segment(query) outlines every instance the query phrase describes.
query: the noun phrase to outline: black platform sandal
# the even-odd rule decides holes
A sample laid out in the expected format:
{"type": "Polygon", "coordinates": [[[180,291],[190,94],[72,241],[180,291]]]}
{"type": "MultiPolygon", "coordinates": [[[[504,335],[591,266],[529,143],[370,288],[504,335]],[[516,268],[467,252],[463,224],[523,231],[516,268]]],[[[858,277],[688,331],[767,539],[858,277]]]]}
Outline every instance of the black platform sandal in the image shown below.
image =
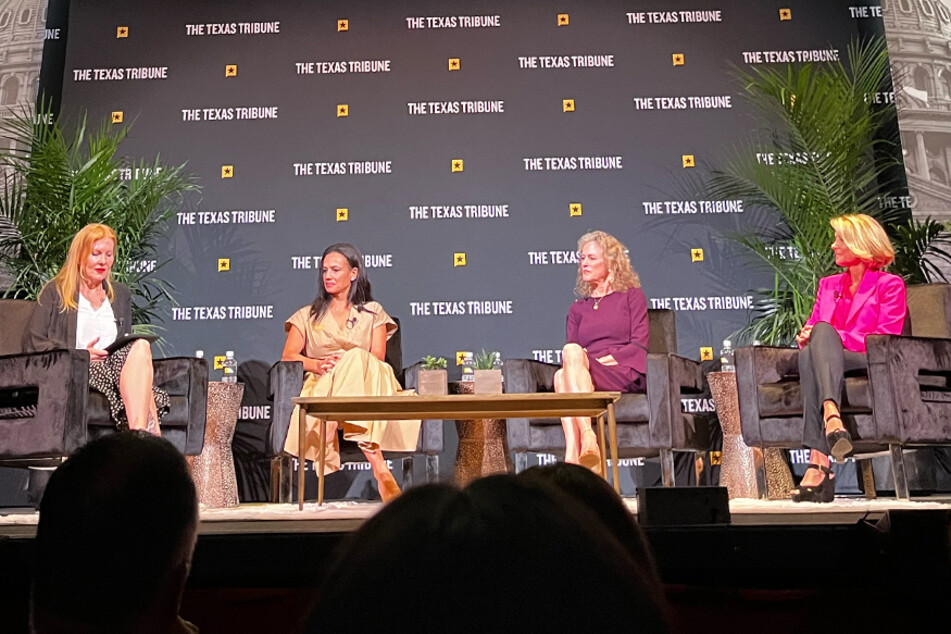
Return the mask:
{"type": "MultiPolygon", "coordinates": [[[[830,450],[830,454],[837,462],[841,462],[853,452],[853,446],[851,441],[851,437],[848,431],[844,429],[840,429],[833,432],[827,433],[826,437],[830,450]]],[[[831,415],[825,422],[834,418],[838,418],[841,423],[842,421],[841,416],[831,415]]]]}
{"type": "Polygon", "coordinates": [[[792,502],[807,502],[828,503],[833,501],[835,492],[835,487],[832,469],[818,464],[810,463],[806,470],[815,469],[824,473],[824,478],[818,485],[812,486],[801,486],[792,490],[791,495],[792,502]]]}

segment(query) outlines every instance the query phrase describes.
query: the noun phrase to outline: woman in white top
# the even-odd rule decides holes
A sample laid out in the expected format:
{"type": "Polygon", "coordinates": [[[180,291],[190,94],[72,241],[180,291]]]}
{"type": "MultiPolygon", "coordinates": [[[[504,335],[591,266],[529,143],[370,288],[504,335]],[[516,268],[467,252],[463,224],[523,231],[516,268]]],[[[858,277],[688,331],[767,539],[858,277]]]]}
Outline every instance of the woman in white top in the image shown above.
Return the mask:
{"type": "Polygon", "coordinates": [[[120,336],[131,332],[131,292],[125,285],[113,282],[112,275],[117,239],[115,232],[104,224],[89,224],[79,231],[73,239],[65,263],[55,277],[41,291],[24,339],[24,347],[29,351],[41,351],[62,348],[86,349],[90,356],[90,387],[103,393],[109,401],[112,420],[121,428],[141,429],[160,436],[159,420],[169,410],[169,397],[165,391],[153,386],[152,356],[149,341],[139,338],[110,353],[105,349],[120,336]]]}

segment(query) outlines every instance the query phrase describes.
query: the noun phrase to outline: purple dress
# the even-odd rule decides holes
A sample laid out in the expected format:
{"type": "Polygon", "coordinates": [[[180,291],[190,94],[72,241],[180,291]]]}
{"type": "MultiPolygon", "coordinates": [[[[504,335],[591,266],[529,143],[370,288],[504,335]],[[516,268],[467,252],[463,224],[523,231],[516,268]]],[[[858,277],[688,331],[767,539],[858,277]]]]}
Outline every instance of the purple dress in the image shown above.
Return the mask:
{"type": "Polygon", "coordinates": [[[646,299],[641,288],[632,288],[625,291],[612,293],[600,299],[595,310],[595,298],[577,299],[571,306],[567,317],[566,338],[568,343],[576,343],[587,350],[591,375],[596,390],[628,392],[643,392],[647,386],[645,381],[647,348],[649,341],[649,326],[646,299]],[[611,354],[617,362],[618,366],[605,366],[596,359],[611,354]]]}

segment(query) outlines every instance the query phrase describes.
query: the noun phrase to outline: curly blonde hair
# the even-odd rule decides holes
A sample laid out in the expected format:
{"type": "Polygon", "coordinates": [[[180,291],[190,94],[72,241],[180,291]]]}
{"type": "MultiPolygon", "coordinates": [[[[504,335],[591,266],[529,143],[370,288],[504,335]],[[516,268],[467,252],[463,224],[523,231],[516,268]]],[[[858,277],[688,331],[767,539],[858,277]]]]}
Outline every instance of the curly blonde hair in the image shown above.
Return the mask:
{"type": "MultiPolygon", "coordinates": [[[[613,291],[624,291],[630,288],[640,288],[641,284],[638,275],[633,269],[628,256],[626,247],[615,237],[603,231],[593,231],[583,235],[578,242],[578,248],[580,252],[587,243],[594,242],[600,247],[608,266],[608,283],[613,291]]],[[[580,263],[579,264],[575,290],[576,294],[582,297],[589,297],[594,286],[582,279],[580,263]]]]}

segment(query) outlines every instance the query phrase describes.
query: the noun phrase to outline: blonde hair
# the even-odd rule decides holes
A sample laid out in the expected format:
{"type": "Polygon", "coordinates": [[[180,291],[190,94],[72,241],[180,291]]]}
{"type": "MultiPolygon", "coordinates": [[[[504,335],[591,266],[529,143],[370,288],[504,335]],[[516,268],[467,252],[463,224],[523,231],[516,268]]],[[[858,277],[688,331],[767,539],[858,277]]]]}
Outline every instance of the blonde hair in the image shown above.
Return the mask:
{"type": "MultiPolygon", "coordinates": [[[[608,266],[608,283],[613,291],[622,291],[632,288],[640,288],[641,284],[638,275],[633,269],[628,256],[626,247],[612,235],[602,231],[593,231],[583,235],[578,242],[578,251],[582,250],[585,244],[592,242],[596,243],[601,249],[608,266]]],[[[593,285],[584,281],[581,274],[581,267],[579,263],[575,292],[582,297],[588,297],[593,289],[593,285]]]]}
{"type": "Polygon", "coordinates": [[[870,216],[863,214],[848,214],[832,218],[829,222],[833,228],[841,237],[846,246],[851,250],[854,255],[874,269],[880,269],[887,266],[893,262],[895,258],[894,250],[886,233],[880,224],[870,216]]]}
{"type": "MultiPolygon", "coordinates": [[[[68,309],[77,309],[78,305],[76,297],[79,290],[79,284],[83,274],[84,263],[91,253],[95,242],[102,239],[111,239],[116,248],[118,244],[117,237],[113,229],[103,224],[93,223],[85,226],[74,236],[69,249],[66,261],[51,282],[59,294],[64,311],[68,309]]],[[[110,301],[114,301],[114,293],[111,269],[106,279],[107,294],[110,301]]]]}

